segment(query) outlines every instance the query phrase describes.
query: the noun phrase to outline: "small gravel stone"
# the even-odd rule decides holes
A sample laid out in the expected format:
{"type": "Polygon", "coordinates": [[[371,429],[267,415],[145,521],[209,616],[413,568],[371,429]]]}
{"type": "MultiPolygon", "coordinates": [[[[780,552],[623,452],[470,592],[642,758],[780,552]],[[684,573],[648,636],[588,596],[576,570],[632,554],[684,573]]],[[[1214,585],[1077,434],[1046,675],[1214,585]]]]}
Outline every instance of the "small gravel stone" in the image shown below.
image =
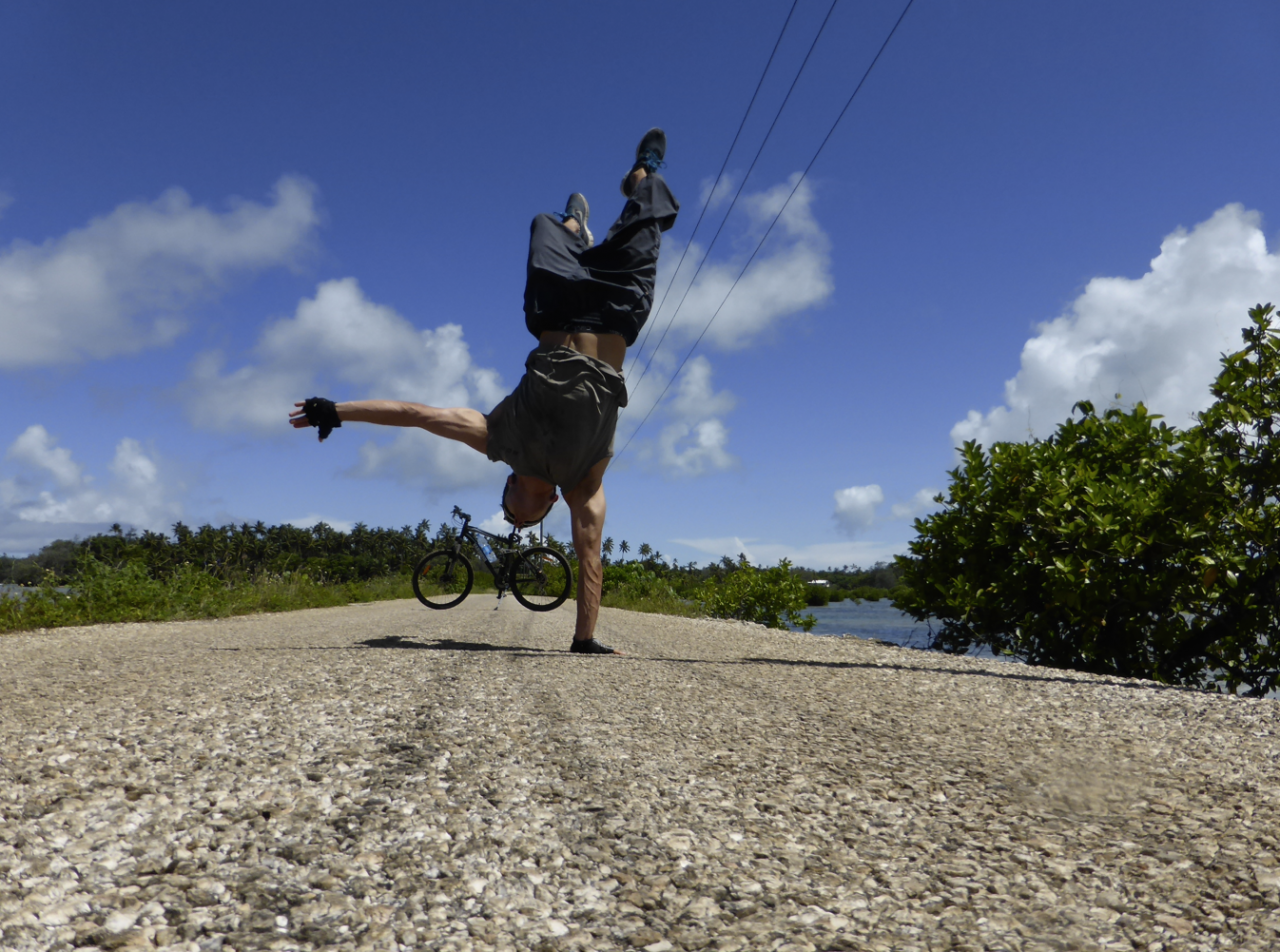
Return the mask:
{"type": "Polygon", "coordinates": [[[804,952],[815,950],[1272,950],[1280,939],[1280,772],[1275,763],[1277,702],[1211,696],[1139,682],[917,652],[850,638],[820,638],[737,623],[603,611],[599,635],[628,654],[599,658],[568,653],[573,606],[541,615],[478,594],[448,613],[400,602],[212,621],[71,629],[0,637],[0,950],[454,950],[804,952]]]}

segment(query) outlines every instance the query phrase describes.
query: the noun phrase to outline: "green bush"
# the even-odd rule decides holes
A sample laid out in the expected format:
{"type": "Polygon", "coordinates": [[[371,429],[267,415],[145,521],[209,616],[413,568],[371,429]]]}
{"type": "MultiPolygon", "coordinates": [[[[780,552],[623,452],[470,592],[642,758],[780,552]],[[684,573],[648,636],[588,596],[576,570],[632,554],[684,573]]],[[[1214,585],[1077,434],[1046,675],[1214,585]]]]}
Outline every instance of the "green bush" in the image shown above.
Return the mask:
{"type": "Polygon", "coordinates": [[[46,573],[32,557],[13,561],[7,573],[7,580],[15,584],[26,586],[38,585],[46,573]]]}
{"type": "Polygon", "coordinates": [[[896,604],[919,620],[931,616],[942,621],[934,646],[960,652],[977,643],[1036,664],[1134,676],[1155,675],[1159,657],[1188,634],[1187,613],[1199,610],[1195,561],[1203,529],[1181,496],[1200,491],[1176,480],[1180,435],[1148,414],[1141,404],[1131,411],[1112,409],[1099,416],[1088,402],[1077,404],[1082,417],[1065,421],[1051,438],[1023,443],[996,443],[988,453],[971,441],[962,449],[962,465],[954,472],[943,510],[920,522],[903,573],[913,592],[896,604]]]}
{"type": "Polygon", "coordinates": [[[116,569],[88,557],[83,563],[73,593],[59,592],[54,586],[55,578],[50,572],[41,585],[21,598],[13,597],[0,604],[0,626],[7,630],[111,622],[162,620],[175,617],[196,617],[203,614],[196,605],[216,599],[221,583],[202,573],[186,570],[163,582],[151,578],[142,563],[132,562],[116,569]]]}
{"type": "Polygon", "coordinates": [[[602,606],[638,611],[688,616],[700,614],[698,606],[679,595],[670,581],[661,577],[648,565],[638,562],[607,564],[603,570],[602,606]]]}
{"type": "Polygon", "coordinates": [[[231,585],[194,566],[180,566],[164,579],[153,578],[139,561],[114,567],[88,557],[82,564],[79,578],[70,594],[58,591],[50,572],[40,586],[23,593],[24,597],[0,597],[0,632],[116,622],[180,620],[344,605],[356,602],[413,597],[408,578],[400,576],[325,585],[301,573],[261,577],[231,585]]]}
{"type": "Polygon", "coordinates": [[[644,586],[650,584],[657,579],[656,573],[639,562],[618,562],[604,565],[602,571],[602,594],[608,594],[619,590],[624,587],[644,586]]]}
{"type": "Polygon", "coordinates": [[[776,567],[765,569],[754,568],[743,556],[734,571],[719,579],[709,579],[695,591],[695,598],[702,603],[706,613],[713,617],[738,619],[763,624],[771,628],[786,629],[789,624],[809,631],[816,622],[814,616],[800,613],[806,606],[806,584],[792,573],[789,561],[783,559],[776,567]]]}
{"type": "Polygon", "coordinates": [[[968,442],[938,512],[915,523],[918,535],[899,564],[907,591],[894,595],[896,605],[917,619],[939,620],[933,646],[957,652],[978,644],[1035,663],[1265,695],[1280,683],[1280,558],[1280,335],[1272,327],[1273,306],[1252,308],[1242,351],[1225,356],[1212,392],[1216,402],[1186,431],[1169,427],[1141,406],[1097,413],[1088,401],[1048,439],[983,447],[968,442]]]}
{"type": "Polygon", "coordinates": [[[831,593],[827,587],[810,585],[806,587],[805,594],[805,600],[807,605],[811,607],[816,606],[827,606],[831,598],[831,593]]]}

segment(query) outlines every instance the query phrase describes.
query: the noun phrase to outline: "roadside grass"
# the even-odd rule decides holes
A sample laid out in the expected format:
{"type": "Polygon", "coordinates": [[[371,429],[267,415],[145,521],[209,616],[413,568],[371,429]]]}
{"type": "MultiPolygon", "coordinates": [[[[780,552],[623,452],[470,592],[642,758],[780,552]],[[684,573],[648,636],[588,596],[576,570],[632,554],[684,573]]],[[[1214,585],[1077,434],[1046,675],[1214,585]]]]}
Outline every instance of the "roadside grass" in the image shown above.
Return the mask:
{"type": "Polygon", "coordinates": [[[659,594],[649,595],[639,595],[624,591],[615,591],[604,595],[601,600],[602,607],[618,608],[631,611],[690,617],[703,617],[707,614],[698,603],[672,595],[659,594]]]}
{"type": "Polygon", "coordinates": [[[0,633],[37,629],[119,622],[183,620],[224,617],[265,612],[276,612],[414,597],[408,576],[387,577],[337,584],[322,584],[305,575],[260,577],[229,585],[194,567],[185,566],[168,579],[154,580],[138,562],[117,569],[100,563],[88,564],[71,593],[60,592],[50,583],[24,592],[24,597],[0,596],[0,633]]]}
{"type": "MultiPolygon", "coordinates": [[[[119,567],[92,559],[85,563],[70,592],[57,590],[51,574],[45,583],[18,596],[0,596],[0,633],[94,624],[203,619],[324,607],[414,597],[409,576],[403,575],[340,583],[320,583],[304,573],[259,576],[228,583],[192,565],[184,565],[167,578],[154,579],[141,562],[131,562],[119,567]]],[[[804,606],[802,583],[785,580],[801,594],[775,592],[783,583],[769,579],[765,572],[752,573],[753,588],[716,601],[717,587],[683,594],[651,572],[630,568],[607,579],[601,605],[633,611],[687,617],[738,617],[783,627],[777,617],[791,595],[792,609],[804,606]]],[[[493,580],[487,573],[477,571],[472,596],[495,592],[493,580]]],[[[786,568],[768,571],[786,577],[786,568]]]]}
{"type": "MultiPolygon", "coordinates": [[[[153,579],[139,562],[116,568],[95,561],[86,565],[72,592],[58,591],[52,582],[26,590],[22,596],[0,596],[0,633],[108,623],[207,619],[259,613],[281,612],[414,597],[409,577],[395,576],[343,583],[320,583],[303,574],[264,576],[228,584],[195,567],[184,566],[168,579],[153,579]]],[[[634,611],[692,617],[705,614],[697,603],[679,597],[667,586],[625,586],[604,596],[602,605],[634,611]]],[[[486,573],[477,571],[471,597],[496,592],[493,579],[486,573]]]]}
{"type": "Polygon", "coordinates": [[[640,565],[629,564],[625,565],[609,565],[604,568],[604,580],[601,607],[619,608],[632,611],[690,617],[703,617],[706,613],[698,600],[692,600],[679,594],[669,581],[660,577],[650,569],[640,565]]]}

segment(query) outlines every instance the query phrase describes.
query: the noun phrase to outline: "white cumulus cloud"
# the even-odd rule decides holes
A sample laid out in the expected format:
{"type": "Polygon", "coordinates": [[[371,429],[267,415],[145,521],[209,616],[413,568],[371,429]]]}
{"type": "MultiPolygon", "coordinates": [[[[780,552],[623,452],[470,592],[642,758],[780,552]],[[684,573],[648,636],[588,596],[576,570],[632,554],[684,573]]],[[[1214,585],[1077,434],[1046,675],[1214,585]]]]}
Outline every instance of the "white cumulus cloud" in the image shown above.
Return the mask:
{"type": "Polygon", "coordinates": [[[671,539],[672,543],[686,546],[698,552],[712,557],[711,561],[718,561],[726,556],[736,561],[741,556],[746,556],[748,561],[757,566],[764,564],[759,561],[748,541],[736,536],[725,537],[684,539],[671,539]]]}
{"type": "Polygon", "coordinates": [[[56,446],[56,441],[42,425],[29,426],[6,451],[6,459],[22,463],[35,470],[46,472],[51,475],[59,487],[66,489],[79,486],[83,478],[81,466],[73,461],[69,449],[56,446]]]}
{"type": "Polygon", "coordinates": [[[121,438],[109,467],[111,475],[102,488],[42,424],[33,424],[17,437],[5,453],[6,461],[15,465],[16,474],[0,481],[0,551],[18,552],[35,550],[55,538],[71,538],[101,532],[114,523],[162,532],[182,515],[182,508],[175,498],[182,488],[166,481],[159,455],[145,449],[135,438],[121,438]]]}
{"type": "MultiPolygon", "coordinates": [[[[506,393],[497,371],[474,366],[461,327],[455,324],[420,330],[393,309],[368,300],[354,278],[321,282],[314,297],[300,302],[294,315],[267,326],[247,364],[224,372],[225,357],[216,351],[203,354],[194,362],[181,394],[193,425],[224,431],[247,429],[266,435],[288,432],[285,415],[295,401],[323,391],[338,399],[396,399],[443,407],[472,407],[487,413],[506,393]]],[[[441,491],[492,481],[503,475],[482,455],[462,445],[415,429],[398,431],[389,442],[369,441],[361,447],[357,476],[391,476],[409,485],[441,491]]]]}
{"type": "Polygon", "coordinates": [[[511,470],[501,465],[490,462],[487,457],[461,444],[415,429],[399,430],[389,443],[369,441],[361,445],[359,462],[352,471],[352,475],[369,478],[390,477],[407,486],[423,489],[432,494],[489,484],[497,489],[511,470]]]}
{"type": "MultiPolygon", "coordinates": [[[[513,527],[506,520],[500,507],[494,513],[484,520],[474,523],[481,529],[499,535],[508,535],[513,527]]],[[[555,505],[561,505],[560,502],[555,505]]]]}
{"type": "MultiPolygon", "coordinates": [[[[626,446],[647,416],[658,434],[636,441],[634,455],[674,476],[695,476],[728,468],[738,463],[728,447],[730,431],[724,419],[736,402],[729,391],[715,392],[711,386],[712,365],[700,354],[679,369],[679,360],[720,308],[703,342],[728,350],[750,346],[767,330],[787,318],[825,301],[833,291],[828,238],[813,216],[813,193],[808,183],[803,181],[787,205],[799,173],[788,181],[757,193],[744,193],[724,233],[734,251],[698,266],[707,249],[695,243],[689,246],[681,266],[682,249],[668,246],[660,257],[657,306],[627,368],[630,404],[620,420],[618,446],[626,446]],[[770,221],[781,212],[777,227],[730,295],[729,289],[770,221]]],[[[723,203],[733,187],[726,178],[715,190],[712,205],[723,203]]],[[[703,200],[711,193],[712,182],[703,182],[703,200]]]]}
{"type": "Polygon", "coordinates": [[[312,186],[303,179],[287,175],[277,182],[269,205],[236,199],[224,213],[196,205],[182,189],[170,189],[153,202],[130,202],[60,237],[37,244],[16,240],[0,253],[0,369],[52,365],[129,353],[170,342],[184,329],[183,307],[220,286],[230,274],[295,263],[308,246],[319,219],[312,186]]]}
{"type": "Polygon", "coordinates": [[[893,519],[911,519],[926,512],[937,508],[937,503],[933,500],[939,493],[938,489],[925,488],[916,492],[908,502],[894,504],[890,511],[893,519]]]}
{"type": "Polygon", "coordinates": [[[870,527],[874,523],[877,510],[884,500],[884,493],[879,485],[873,484],[864,486],[853,486],[834,492],[835,508],[833,517],[839,529],[850,537],[870,527]]]}
{"type": "Polygon", "coordinates": [[[801,183],[787,204],[799,172],[788,181],[758,193],[744,193],[737,205],[744,215],[732,219],[725,230],[737,252],[696,267],[707,249],[692,243],[678,274],[674,273],[681,256],[673,250],[664,251],[660,264],[661,289],[656,298],[663,303],[651,319],[655,321],[654,344],[669,323],[676,339],[697,337],[718,310],[704,340],[726,350],[748,347],[758,336],[782,320],[824,302],[835,288],[830,268],[830,241],[813,214],[814,193],[807,180],[801,183]],[[766,227],[781,210],[781,216],[764,246],[734,288],[734,282],[766,227]]]}
{"type": "Polygon", "coordinates": [[[724,175],[719,180],[709,177],[703,179],[700,185],[699,205],[706,205],[709,209],[718,207],[728,200],[735,190],[734,179],[731,175],[724,175]]]}
{"type": "Polygon", "coordinates": [[[662,468],[671,475],[694,476],[710,471],[726,469],[736,464],[736,458],[726,450],[730,432],[720,418],[732,410],[737,400],[727,391],[716,392],[712,383],[712,369],[709,361],[700,355],[687,364],[676,385],[674,395],[664,409],[671,421],[663,427],[657,440],[657,460],[662,468]]]}
{"type": "Polygon", "coordinates": [[[904,540],[893,542],[857,541],[821,543],[802,546],[735,537],[718,538],[671,539],[671,543],[686,546],[715,562],[726,556],[736,559],[739,553],[745,553],[754,566],[773,566],[783,559],[789,560],[793,566],[817,569],[853,565],[869,568],[878,562],[891,562],[894,555],[908,552],[908,543],[904,540]]]}
{"type": "Polygon", "coordinates": [[[1119,392],[1125,405],[1141,401],[1179,427],[1187,424],[1212,401],[1208,388],[1218,372],[1220,354],[1240,349],[1240,329],[1248,323],[1246,310],[1257,303],[1280,302],[1280,256],[1268,251],[1259,213],[1231,203],[1189,231],[1180,228],[1166,237],[1148,272],[1139,278],[1103,277],[1093,279],[1064,315],[1043,324],[1023,348],[1019,373],[1005,384],[1005,403],[984,414],[973,410],[950,431],[955,446],[971,439],[984,444],[1046,436],[1069,415],[1073,403],[1086,398],[1100,408],[1110,406],[1119,392]]]}

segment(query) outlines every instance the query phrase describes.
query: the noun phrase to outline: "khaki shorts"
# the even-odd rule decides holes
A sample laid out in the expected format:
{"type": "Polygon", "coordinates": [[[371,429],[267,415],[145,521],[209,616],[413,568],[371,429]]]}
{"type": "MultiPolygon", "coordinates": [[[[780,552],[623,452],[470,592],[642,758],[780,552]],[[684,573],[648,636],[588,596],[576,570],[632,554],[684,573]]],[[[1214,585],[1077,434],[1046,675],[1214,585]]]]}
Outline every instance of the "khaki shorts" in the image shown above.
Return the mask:
{"type": "Polygon", "coordinates": [[[568,492],[578,485],[596,463],[613,455],[613,441],[619,409],[628,405],[624,379],[611,365],[563,346],[533,349],[526,361],[526,373],[514,391],[495,407],[486,418],[488,425],[487,457],[508,464],[517,475],[539,478],[568,492]]]}

